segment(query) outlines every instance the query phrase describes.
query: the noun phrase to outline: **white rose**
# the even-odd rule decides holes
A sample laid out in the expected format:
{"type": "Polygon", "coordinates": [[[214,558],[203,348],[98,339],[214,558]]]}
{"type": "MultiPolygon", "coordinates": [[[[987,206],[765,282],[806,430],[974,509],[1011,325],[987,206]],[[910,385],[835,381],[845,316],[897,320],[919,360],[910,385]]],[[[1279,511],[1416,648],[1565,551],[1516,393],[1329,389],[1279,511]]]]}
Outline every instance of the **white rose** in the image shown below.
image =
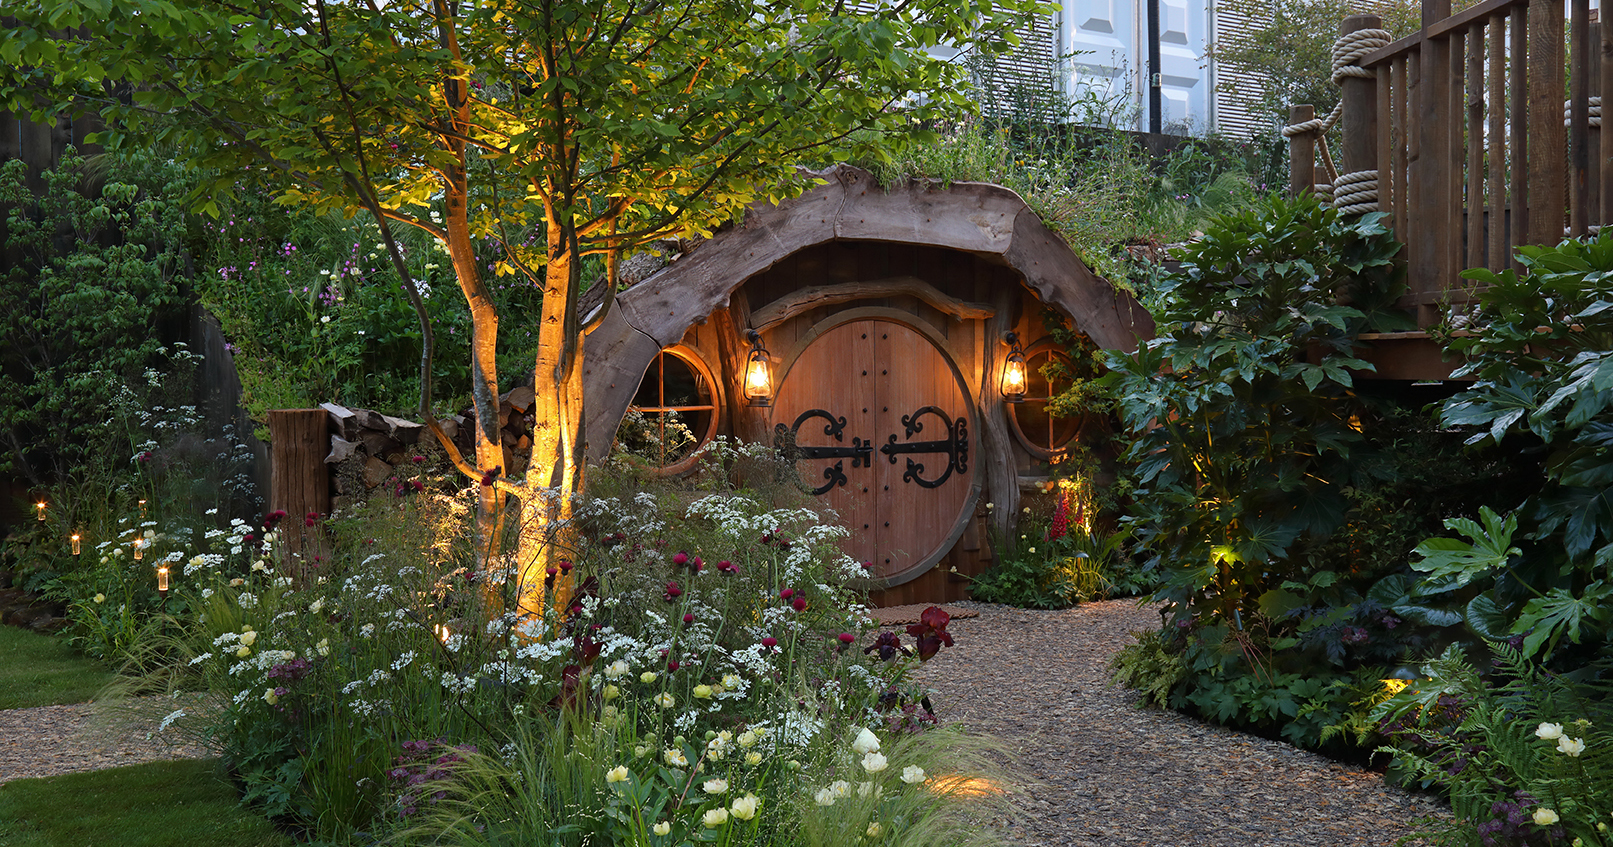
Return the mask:
{"type": "Polygon", "coordinates": [[[877,752],[870,752],[863,758],[861,763],[863,768],[869,773],[875,773],[885,770],[888,764],[886,757],[882,754],[877,752]]]}
{"type": "Polygon", "coordinates": [[[918,784],[924,782],[926,777],[925,771],[921,766],[911,765],[903,768],[901,778],[905,783],[912,784],[918,784]]]}
{"type": "Polygon", "coordinates": [[[759,799],[753,794],[747,793],[744,797],[734,800],[730,807],[731,812],[734,818],[747,821],[753,819],[756,815],[759,799]]]}
{"type": "Polygon", "coordinates": [[[851,748],[859,754],[866,754],[879,750],[881,745],[876,735],[866,728],[860,728],[851,748]]]}
{"type": "Polygon", "coordinates": [[[728,818],[728,811],[724,808],[719,807],[706,811],[702,817],[702,823],[709,828],[715,828],[721,826],[727,822],[728,818]]]}
{"type": "Polygon", "coordinates": [[[1561,752],[1571,757],[1577,757],[1584,751],[1586,746],[1583,740],[1565,736],[1558,739],[1557,749],[1561,752]]]}

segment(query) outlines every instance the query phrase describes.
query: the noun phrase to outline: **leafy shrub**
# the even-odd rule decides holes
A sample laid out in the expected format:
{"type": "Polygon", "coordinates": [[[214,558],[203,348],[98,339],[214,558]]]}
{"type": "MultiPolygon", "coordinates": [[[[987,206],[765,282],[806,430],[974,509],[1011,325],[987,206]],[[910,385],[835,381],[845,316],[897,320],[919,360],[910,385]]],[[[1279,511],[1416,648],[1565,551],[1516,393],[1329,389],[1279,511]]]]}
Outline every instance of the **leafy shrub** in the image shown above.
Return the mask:
{"type": "MultiPolygon", "coordinates": [[[[1491,645],[1497,656],[1497,672],[1482,676],[1455,645],[1421,669],[1424,675],[1377,706],[1373,716],[1383,723],[1394,744],[1381,749],[1393,755],[1407,777],[1447,791],[1455,815],[1432,833],[1449,842],[1490,845],[1613,844],[1613,699],[1607,682],[1578,682],[1544,671],[1507,644],[1491,645]]],[[[1605,657],[1599,670],[1609,671],[1605,657]]]]}
{"type": "Polygon", "coordinates": [[[906,679],[911,664],[952,641],[939,608],[906,633],[863,638],[870,621],[857,598],[863,570],[836,549],[843,532],[809,509],[764,503],[749,491],[725,490],[701,497],[600,477],[596,496],[577,501],[564,556],[542,579],[546,605],[521,610],[512,556],[471,544],[476,496],[422,473],[422,483],[332,519],[329,556],[305,561],[296,579],[272,565],[272,535],[255,529],[246,574],[234,576],[225,563],[202,558],[180,588],[192,613],[166,672],[169,686],[205,685],[224,706],[218,715],[174,714],[170,723],[209,732],[254,803],[268,813],[337,841],[399,830],[398,837],[476,843],[508,836],[559,844],[619,843],[663,822],[682,839],[807,843],[826,826],[878,827],[905,843],[934,843],[946,802],[914,768],[932,767],[954,735],[929,739],[927,705],[906,679]],[[829,787],[834,816],[800,800],[803,778],[829,787]],[[846,759],[846,745],[866,731],[883,746],[846,759]]]}

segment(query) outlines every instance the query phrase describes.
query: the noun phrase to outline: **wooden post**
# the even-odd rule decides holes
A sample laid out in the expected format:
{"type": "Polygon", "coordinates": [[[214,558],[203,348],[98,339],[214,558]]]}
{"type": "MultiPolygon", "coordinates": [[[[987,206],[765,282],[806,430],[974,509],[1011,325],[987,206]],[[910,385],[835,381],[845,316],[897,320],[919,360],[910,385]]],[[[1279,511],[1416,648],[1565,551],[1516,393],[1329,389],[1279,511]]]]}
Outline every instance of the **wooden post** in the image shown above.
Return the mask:
{"type": "MultiPolygon", "coordinates": [[[[1418,308],[1419,327],[1433,326],[1441,319],[1433,307],[1442,291],[1454,280],[1456,270],[1450,261],[1461,234],[1450,213],[1454,204],[1451,162],[1452,108],[1451,37],[1427,37],[1420,52],[1421,66],[1417,87],[1420,96],[1414,107],[1418,135],[1417,158],[1412,162],[1415,206],[1408,211],[1415,221],[1405,241],[1411,249],[1409,260],[1410,292],[1418,308]]],[[[1423,0],[1422,19],[1423,32],[1450,15],[1451,0],[1423,0]]]]}
{"type": "MultiPolygon", "coordinates": [[[[1290,196],[1298,196],[1302,193],[1314,191],[1315,181],[1314,177],[1315,135],[1310,132],[1304,132],[1290,136],[1290,196]]],[[[1313,105],[1293,105],[1289,111],[1289,124],[1294,125],[1315,119],[1315,111],[1313,105]]]]}
{"type": "Polygon", "coordinates": [[[1565,182],[1561,169],[1564,160],[1566,140],[1562,117],[1562,102],[1565,89],[1564,68],[1564,20],[1560,0],[1530,0],[1528,44],[1528,112],[1530,147],[1528,160],[1529,186],[1529,222],[1524,244],[1555,245],[1562,239],[1566,205],[1565,182]]]}
{"type": "MultiPolygon", "coordinates": [[[[308,515],[328,516],[331,508],[329,473],[323,461],[329,447],[328,414],[322,409],[272,410],[267,414],[271,436],[271,483],[270,510],[283,510],[287,514],[280,524],[281,539],[285,550],[294,558],[325,554],[321,524],[311,528],[305,523],[308,515]]],[[[292,573],[300,572],[301,568],[293,566],[292,573]]]]}
{"type": "Polygon", "coordinates": [[[1569,184],[1571,234],[1577,236],[1584,235],[1592,210],[1590,205],[1589,104],[1592,51],[1589,0],[1571,0],[1571,33],[1573,41],[1569,96],[1570,125],[1568,132],[1570,141],[1568,178],[1569,184]]]}
{"type": "MultiPolygon", "coordinates": [[[[1593,178],[1599,180],[1600,210],[1597,222],[1603,225],[1613,224],[1613,126],[1605,126],[1599,133],[1600,138],[1599,163],[1593,174],[1593,178]]],[[[1600,82],[1599,91],[1603,99],[1604,125],[1613,117],[1613,20],[1599,24],[1599,55],[1598,71],[1600,82]]]]}
{"type": "MultiPolygon", "coordinates": [[[[1341,79],[1342,127],[1340,174],[1378,169],[1378,88],[1376,79],[1352,77],[1341,79]]],[[[1350,15],[1343,20],[1340,30],[1342,35],[1366,29],[1380,29],[1383,23],[1377,15],[1350,15]]],[[[1388,173],[1380,173],[1380,186],[1388,183],[1388,173]]],[[[1380,187],[1380,197],[1388,196],[1380,187]]]]}

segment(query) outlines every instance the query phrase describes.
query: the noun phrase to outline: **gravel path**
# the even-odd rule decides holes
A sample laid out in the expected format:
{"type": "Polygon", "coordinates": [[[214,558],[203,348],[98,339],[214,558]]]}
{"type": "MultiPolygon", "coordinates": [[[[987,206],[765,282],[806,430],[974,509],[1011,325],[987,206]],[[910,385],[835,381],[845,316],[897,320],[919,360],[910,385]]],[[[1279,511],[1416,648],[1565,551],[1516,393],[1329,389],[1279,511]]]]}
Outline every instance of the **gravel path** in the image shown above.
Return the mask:
{"type": "Polygon", "coordinates": [[[981,613],[950,625],[957,642],[922,667],[917,680],[936,691],[935,706],[941,718],[1002,738],[1019,757],[1015,765],[1030,781],[1023,824],[1009,830],[1026,845],[1149,845],[1159,847],[1385,847],[1412,830],[1412,821],[1427,815],[1450,815],[1444,803],[1385,785],[1379,775],[1277,742],[1198,722],[1174,713],[1140,709],[1129,691],[1108,687],[1108,659],[1133,640],[1129,633],[1159,625],[1156,611],[1117,599],[1058,611],[1034,611],[975,603],[950,604],[981,613]]]}
{"type": "Polygon", "coordinates": [[[215,754],[199,746],[180,743],[172,736],[155,732],[172,705],[163,698],[150,698],[126,704],[115,711],[92,704],[59,705],[0,711],[0,784],[13,780],[103,769],[166,759],[210,757],[215,754]]]}

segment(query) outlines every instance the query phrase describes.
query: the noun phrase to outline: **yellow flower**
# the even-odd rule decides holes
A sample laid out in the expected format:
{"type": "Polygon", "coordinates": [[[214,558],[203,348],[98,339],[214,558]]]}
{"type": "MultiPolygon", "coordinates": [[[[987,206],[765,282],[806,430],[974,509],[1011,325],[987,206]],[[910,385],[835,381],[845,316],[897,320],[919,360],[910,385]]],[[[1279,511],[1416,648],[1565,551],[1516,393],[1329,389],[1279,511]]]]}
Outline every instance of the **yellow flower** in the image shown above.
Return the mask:
{"type": "Polygon", "coordinates": [[[747,821],[753,819],[756,815],[759,799],[754,794],[748,793],[743,797],[734,800],[730,807],[731,812],[734,818],[747,821]]]}
{"type": "Polygon", "coordinates": [[[876,821],[870,823],[866,831],[867,838],[877,838],[881,836],[882,832],[882,828],[880,823],[876,821]]]}
{"type": "Polygon", "coordinates": [[[744,763],[749,766],[754,766],[758,764],[762,761],[762,757],[760,753],[753,751],[745,755],[744,763]]]}
{"type": "Polygon", "coordinates": [[[695,686],[692,692],[693,696],[698,699],[712,699],[713,691],[709,685],[701,684],[695,686]]]}
{"type": "Polygon", "coordinates": [[[244,658],[251,655],[251,649],[243,644],[236,652],[236,657],[244,658]]]}
{"type": "Polygon", "coordinates": [[[1548,808],[1541,807],[1536,809],[1532,816],[1533,821],[1540,826],[1550,826],[1560,822],[1560,817],[1556,812],[1548,808]]]}
{"type": "Polygon", "coordinates": [[[94,602],[98,604],[104,603],[106,598],[103,593],[97,593],[94,598],[94,602]]]}
{"type": "Polygon", "coordinates": [[[630,771],[624,766],[620,765],[607,771],[605,779],[607,783],[616,783],[625,782],[630,779],[630,771]]]}
{"type": "Polygon", "coordinates": [[[664,692],[654,697],[654,701],[660,708],[671,708],[675,703],[675,698],[669,693],[664,692]]]}
{"type": "Polygon", "coordinates": [[[620,690],[615,684],[608,684],[603,687],[601,694],[604,700],[608,701],[617,698],[620,694],[620,690]]]}
{"type": "Polygon", "coordinates": [[[706,811],[702,817],[702,821],[705,826],[709,828],[714,828],[724,825],[728,820],[728,813],[726,809],[720,807],[706,811]]]}
{"type": "Polygon", "coordinates": [[[263,698],[269,705],[275,705],[278,701],[278,696],[276,693],[274,688],[268,688],[264,693],[263,698]]]}
{"type": "Polygon", "coordinates": [[[257,633],[254,631],[246,631],[240,637],[241,644],[249,647],[255,644],[257,633]]]}
{"type": "Polygon", "coordinates": [[[742,681],[738,675],[729,673],[723,676],[721,680],[721,686],[725,689],[733,689],[738,688],[742,681]]]}
{"type": "Polygon", "coordinates": [[[646,671],[640,675],[641,682],[647,684],[652,683],[657,679],[657,674],[652,671],[646,671]]]}
{"type": "Polygon", "coordinates": [[[659,821],[653,826],[652,831],[659,836],[664,836],[670,833],[671,826],[669,822],[665,821],[659,821]]]}

